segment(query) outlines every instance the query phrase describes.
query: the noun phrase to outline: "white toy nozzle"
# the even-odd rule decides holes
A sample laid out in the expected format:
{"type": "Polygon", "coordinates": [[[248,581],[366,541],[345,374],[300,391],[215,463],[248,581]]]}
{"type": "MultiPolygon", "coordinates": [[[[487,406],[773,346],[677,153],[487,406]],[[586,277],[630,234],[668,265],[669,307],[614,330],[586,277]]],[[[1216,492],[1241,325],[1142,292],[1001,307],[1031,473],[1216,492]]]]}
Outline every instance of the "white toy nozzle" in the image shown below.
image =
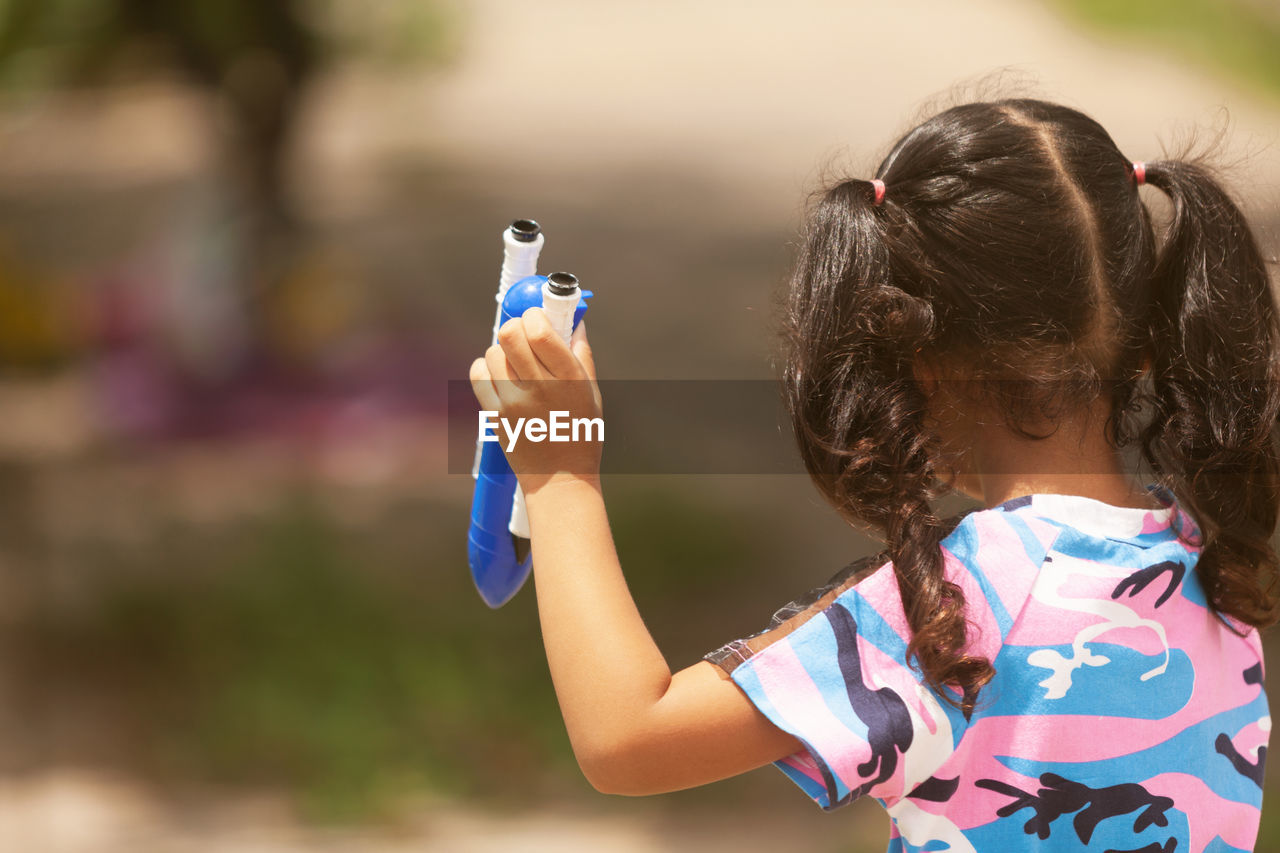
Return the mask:
{"type": "MultiPolygon", "coordinates": [[[[556,272],[549,275],[543,285],[542,294],[543,310],[552,326],[566,343],[571,339],[574,315],[581,297],[581,292],[578,280],[574,275],[564,272],[556,272]]],[[[518,485],[514,497],[509,530],[513,535],[527,539],[531,538],[525,503],[522,489],[518,485]]]]}

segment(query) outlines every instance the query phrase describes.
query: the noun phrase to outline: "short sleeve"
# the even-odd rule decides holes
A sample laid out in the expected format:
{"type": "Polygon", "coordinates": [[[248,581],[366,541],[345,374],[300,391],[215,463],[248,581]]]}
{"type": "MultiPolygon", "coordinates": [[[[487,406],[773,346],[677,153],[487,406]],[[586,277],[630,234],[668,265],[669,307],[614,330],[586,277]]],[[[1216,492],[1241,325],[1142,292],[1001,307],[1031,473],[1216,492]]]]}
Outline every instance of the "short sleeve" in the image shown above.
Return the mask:
{"type": "Polygon", "coordinates": [[[794,603],[776,614],[769,630],[732,642],[705,656],[721,668],[769,720],[801,741],[805,748],[774,763],[823,809],[831,810],[869,793],[889,807],[906,795],[946,794],[956,780],[934,779],[934,774],[954,752],[967,722],[960,711],[942,701],[907,661],[908,629],[892,565],[881,553],[808,597],[807,607],[794,603]]]}

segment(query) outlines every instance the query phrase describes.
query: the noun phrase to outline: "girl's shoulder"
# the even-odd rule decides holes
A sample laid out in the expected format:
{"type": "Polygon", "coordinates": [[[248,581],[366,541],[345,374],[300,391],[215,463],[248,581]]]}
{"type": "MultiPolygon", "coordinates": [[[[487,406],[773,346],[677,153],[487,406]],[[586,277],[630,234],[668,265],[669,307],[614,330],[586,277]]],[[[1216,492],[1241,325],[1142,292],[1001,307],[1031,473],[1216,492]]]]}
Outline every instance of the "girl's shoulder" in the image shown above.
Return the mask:
{"type": "Polygon", "coordinates": [[[892,575],[892,565],[886,550],[854,560],[844,566],[827,581],[778,608],[761,630],[730,642],[707,654],[703,657],[730,674],[737,665],[773,644],[787,637],[814,618],[824,612],[851,589],[874,574],[886,572],[892,575]]]}

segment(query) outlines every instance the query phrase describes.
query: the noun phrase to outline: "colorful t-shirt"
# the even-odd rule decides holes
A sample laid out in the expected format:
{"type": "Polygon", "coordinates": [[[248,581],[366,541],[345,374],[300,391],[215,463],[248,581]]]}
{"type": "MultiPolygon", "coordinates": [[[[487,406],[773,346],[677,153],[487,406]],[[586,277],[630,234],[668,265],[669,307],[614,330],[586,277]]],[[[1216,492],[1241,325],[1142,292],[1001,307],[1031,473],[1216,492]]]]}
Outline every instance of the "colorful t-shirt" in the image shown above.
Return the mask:
{"type": "Polygon", "coordinates": [[[707,654],[773,723],[797,737],[806,747],[775,764],[825,810],[869,794],[885,806],[894,824],[888,851],[1140,851],[1147,853],[1251,851],[1258,831],[1270,717],[1263,686],[1262,650],[1257,630],[1212,615],[1195,569],[1202,543],[1200,530],[1167,488],[1147,485],[1165,509],[1118,507],[1078,495],[1033,494],[967,514],[942,542],[946,576],[965,592],[971,648],[993,660],[995,672],[968,718],[929,689],[905,659],[909,632],[891,563],[876,559],[778,612],[769,629],[707,654]]]}

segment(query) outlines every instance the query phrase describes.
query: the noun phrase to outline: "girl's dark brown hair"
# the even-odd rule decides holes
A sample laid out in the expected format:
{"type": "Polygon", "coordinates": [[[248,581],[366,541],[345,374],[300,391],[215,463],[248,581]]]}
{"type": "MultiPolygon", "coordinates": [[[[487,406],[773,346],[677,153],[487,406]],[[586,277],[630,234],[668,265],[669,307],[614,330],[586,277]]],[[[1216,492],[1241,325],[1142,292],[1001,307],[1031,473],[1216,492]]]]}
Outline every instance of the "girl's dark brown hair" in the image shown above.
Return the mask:
{"type": "Polygon", "coordinates": [[[882,529],[912,635],[908,651],[928,682],[945,699],[970,711],[979,689],[995,674],[989,659],[969,653],[963,591],[944,577],[940,543],[959,519],[936,516],[930,501],[950,491],[958,473],[926,415],[927,398],[912,369],[917,356],[966,364],[976,395],[996,408],[1009,428],[1032,440],[1027,418],[1055,418],[1109,394],[1108,439],[1118,450],[1136,442],[1159,483],[1172,490],[1202,528],[1198,573],[1213,611],[1261,628],[1277,620],[1277,556],[1269,541],[1280,513],[1280,460],[1275,442],[1280,403],[1280,323],[1265,261],[1241,211],[1203,159],[1180,155],[1146,162],[1145,183],[1167,193],[1173,209],[1160,242],[1128,159],[1096,120],[1067,107],[1027,97],[955,105],[920,124],[896,143],[874,174],[887,185],[879,206],[870,180],[842,180],[821,191],[811,207],[787,297],[784,390],[803,459],[818,487],[846,518],[882,529]],[[960,688],[960,702],[944,685],[960,688]]]}

